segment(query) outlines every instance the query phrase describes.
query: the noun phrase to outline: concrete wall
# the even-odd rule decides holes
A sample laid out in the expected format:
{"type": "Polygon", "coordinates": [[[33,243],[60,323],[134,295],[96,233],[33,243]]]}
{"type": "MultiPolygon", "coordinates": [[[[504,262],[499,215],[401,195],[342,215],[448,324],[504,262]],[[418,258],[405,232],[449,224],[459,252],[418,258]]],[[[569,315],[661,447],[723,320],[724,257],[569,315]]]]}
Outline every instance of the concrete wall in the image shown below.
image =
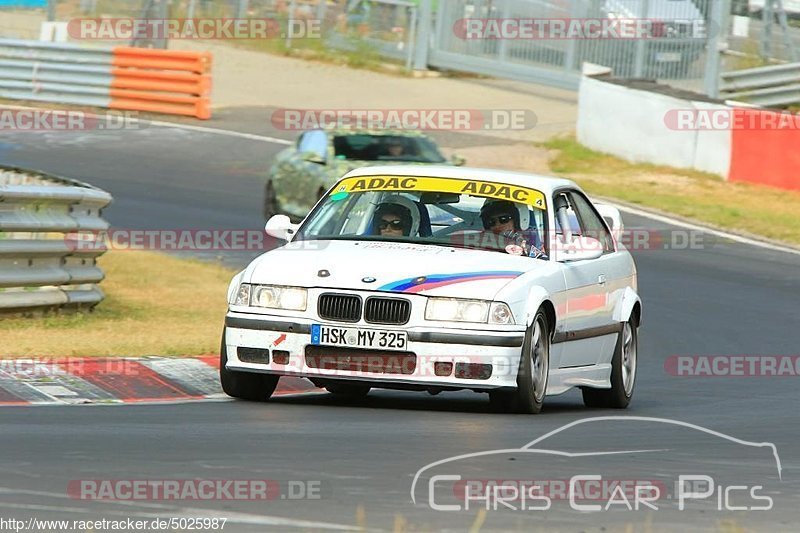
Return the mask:
{"type": "Polygon", "coordinates": [[[667,165],[678,168],[695,169],[717,174],[727,178],[730,165],[731,130],[700,130],[682,127],[675,121],[676,113],[716,110],[727,110],[726,106],[692,101],[606,82],[601,79],[584,76],[580,85],[577,136],[579,142],[595,150],[612,154],[632,162],[644,162],[667,165]]]}

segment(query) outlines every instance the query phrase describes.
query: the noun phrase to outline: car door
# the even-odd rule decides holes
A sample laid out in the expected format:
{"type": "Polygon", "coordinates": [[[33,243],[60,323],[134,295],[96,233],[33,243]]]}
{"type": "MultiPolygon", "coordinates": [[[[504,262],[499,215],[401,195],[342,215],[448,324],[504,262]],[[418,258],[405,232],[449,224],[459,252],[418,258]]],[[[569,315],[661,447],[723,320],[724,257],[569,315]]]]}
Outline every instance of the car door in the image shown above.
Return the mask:
{"type": "Polygon", "coordinates": [[[610,232],[599,215],[582,193],[573,189],[563,189],[554,194],[554,207],[566,202],[568,229],[566,233],[558,216],[555,217],[556,238],[564,239],[570,232],[573,239],[588,237],[598,239],[602,247],[602,255],[594,259],[572,260],[565,256],[556,256],[562,266],[566,290],[562,320],[556,332],[555,340],[563,342],[560,369],[593,365],[600,361],[610,360],[619,326],[612,321],[614,299],[608,290],[615,284],[609,283],[609,276],[616,276],[616,253],[610,232]]]}

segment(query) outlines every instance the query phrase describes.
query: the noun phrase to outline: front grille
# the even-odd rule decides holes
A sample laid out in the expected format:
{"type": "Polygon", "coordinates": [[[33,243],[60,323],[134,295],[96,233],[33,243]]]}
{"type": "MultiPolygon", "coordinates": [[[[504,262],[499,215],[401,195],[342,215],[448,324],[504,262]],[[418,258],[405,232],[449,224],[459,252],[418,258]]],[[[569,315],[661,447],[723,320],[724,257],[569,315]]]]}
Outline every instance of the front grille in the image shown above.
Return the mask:
{"type": "Polygon", "coordinates": [[[326,370],[349,371],[361,374],[365,373],[409,375],[414,373],[416,366],[416,354],[409,352],[396,352],[323,346],[307,345],[305,351],[306,365],[310,368],[316,368],[326,370]]]}
{"type": "Polygon", "coordinates": [[[318,302],[318,314],[321,318],[331,320],[346,322],[358,322],[360,318],[362,302],[360,296],[343,294],[326,293],[320,296],[318,302]]]}
{"type": "Polygon", "coordinates": [[[404,299],[377,297],[371,297],[366,300],[364,312],[364,318],[366,322],[380,324],[400,325],[407,323],[410,317],[411,305],[409,301],[404,299]]]}

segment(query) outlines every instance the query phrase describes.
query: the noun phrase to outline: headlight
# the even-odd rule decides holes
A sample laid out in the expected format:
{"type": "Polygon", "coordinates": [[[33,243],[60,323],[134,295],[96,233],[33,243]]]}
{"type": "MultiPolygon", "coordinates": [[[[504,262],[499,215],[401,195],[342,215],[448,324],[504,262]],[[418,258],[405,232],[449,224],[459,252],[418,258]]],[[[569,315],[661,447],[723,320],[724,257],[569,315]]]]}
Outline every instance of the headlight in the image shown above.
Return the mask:
{"type": "Polygon", "coordinates": [[[452,321],[469,322],[486,323],[489,311],[489,302],[478,300],[473,300],[430,297],[427,302],[425,316],[425,320],[440,321],[452,321]]]}
{"type": "Polygon", "coordinates": [[[425,315],[425,320],[438,321],[449,321],[483,323],[502,325],[514,325],[513,315],[507,304],[500,302],[489,302],[481,300],[475,300],[448,298],[430,297],[427,301],[425,315]]]}
{"type": "Polygon", "coordinates": [[[306,289],[293,287],[286,287],[266,285],[254,285],[252,292],[250,305],[257,307],[291,310],[302,311],[306,310],[307,298],[307,293],[306,289]]]}
{"type": "Polygon", "coordinates": [[[255,285],[243,283],[239,287],[234,300],[233,305],[240,306],[248,306],[301,311],[306,310],[307,300],[307,290],[303,288],[265,285],[255,285]]]}

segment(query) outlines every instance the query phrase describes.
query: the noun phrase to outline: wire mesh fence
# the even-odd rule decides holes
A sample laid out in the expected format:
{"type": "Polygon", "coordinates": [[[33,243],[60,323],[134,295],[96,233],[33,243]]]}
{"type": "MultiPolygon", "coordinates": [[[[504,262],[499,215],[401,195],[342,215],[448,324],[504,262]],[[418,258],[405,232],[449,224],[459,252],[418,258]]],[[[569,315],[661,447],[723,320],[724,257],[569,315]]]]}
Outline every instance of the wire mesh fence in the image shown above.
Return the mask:
{"type": "MultiPolygon", "coordinates": [[[[310,46],[326,50],[345,50],[380,60],[394,61],[409,68],[427,65],[520,79],[520,73],[525,73],[524,79],[549,83],[561,77],[565,87],[575,83],[584,61],[610,67],[616,76],[626,78],[650,78],[684,88],[702,90],[716,56],[715,47],[723,45],[722,71],[797,60],[800,46],[800,0],[46,0],[10,2],[0,13],[0,38],[38,39],[43,21],[71,22],[81,18],[272,19],[281,28],[277,35],[282,48],[310,46]],[[629,38],[613,33],[631,22],[645,25],[648,33],[629,38]],[[320,38],[313,43],[292,27],[307,28],[310,21],[318,24],[320,38]],[[582,30],[598,25],[606,29],[599,37],[568,33],[575,24],[582,30]],[[540,32],[511,35],[506,31],[513,22],[518,30],[527,22],[540,32]],[[492,34],[491,27],[501,28],[492,34]]],[[[156,47],[168,46],[166,40],[143,39],[111,42],[156,47]]]]}
{"type": "Polygon", "coordinates": [[[800,60],[800,0],[783,0],[779,3],[770,3],[776,0],[733,0],[728,35],[729,52],[725,62],[726,70],[733,70],[783,62],[795,62],[800,60]]]}

